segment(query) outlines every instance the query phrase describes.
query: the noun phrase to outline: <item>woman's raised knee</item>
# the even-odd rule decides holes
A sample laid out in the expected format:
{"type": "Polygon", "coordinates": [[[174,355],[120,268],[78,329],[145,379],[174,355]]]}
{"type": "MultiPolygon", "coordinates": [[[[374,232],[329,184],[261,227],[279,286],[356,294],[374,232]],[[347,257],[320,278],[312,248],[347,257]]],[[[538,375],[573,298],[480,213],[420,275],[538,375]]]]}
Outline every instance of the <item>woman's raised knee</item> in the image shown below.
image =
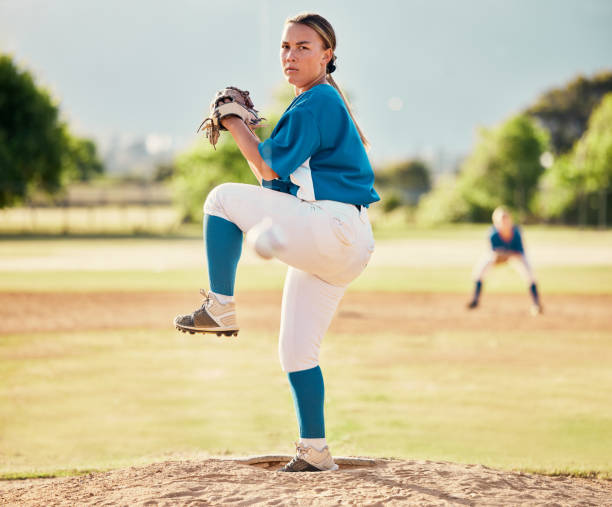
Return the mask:
{"type": "Polygon", "coordinates": [[[238,184],[234,183],[223,183],[213,188],[209,193],[205,201],[203,209],[205,214],[208,214],[218,216],[227,219],[227,216],[225,210],[225,203],[228,197],[232,193],[232,189],[238,184]]]}

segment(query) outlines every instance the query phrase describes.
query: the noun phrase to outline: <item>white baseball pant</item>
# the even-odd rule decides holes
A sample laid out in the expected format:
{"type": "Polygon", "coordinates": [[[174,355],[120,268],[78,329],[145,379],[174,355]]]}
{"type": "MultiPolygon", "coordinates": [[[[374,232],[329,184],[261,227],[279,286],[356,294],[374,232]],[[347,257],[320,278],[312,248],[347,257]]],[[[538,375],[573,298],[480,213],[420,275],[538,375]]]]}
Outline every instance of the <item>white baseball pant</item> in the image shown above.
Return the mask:
{"type": "Polygon", "coordinates": [[[286,245],[275,256],[289,266],[283,293],[279,345],[280,362],[284,371],[291,372],[309,369],[318,365],[321,341],[330,324],[336,309],[347,287],[365,268],[374,249],[374,240],[366,209],[335,201],[304,201],[292,195],[253,185],[234,183],[225,183],[213,189],[207,197],[204,207],[204,212],[230,221],[245,233],[263,221],[270,222],[281,231],[286,245]]]}

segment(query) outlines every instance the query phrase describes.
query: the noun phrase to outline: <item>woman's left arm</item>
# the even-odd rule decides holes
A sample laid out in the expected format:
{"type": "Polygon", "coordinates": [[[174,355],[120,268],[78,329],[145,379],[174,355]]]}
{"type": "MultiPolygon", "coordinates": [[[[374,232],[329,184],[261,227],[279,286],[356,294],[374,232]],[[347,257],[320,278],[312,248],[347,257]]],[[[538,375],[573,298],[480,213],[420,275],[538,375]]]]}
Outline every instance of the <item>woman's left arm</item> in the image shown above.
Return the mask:
{"type": "Polygon", "coordinates": [[[266,164],[259,152],[258,147],[260,140],[242,120],[234,115],[221,120],[223,125],[232,135],[241,152],[247,161],[252,171],[260,183],[262,179],[267,180],[272,180],[278,178],[278,174],[266,164]]]}

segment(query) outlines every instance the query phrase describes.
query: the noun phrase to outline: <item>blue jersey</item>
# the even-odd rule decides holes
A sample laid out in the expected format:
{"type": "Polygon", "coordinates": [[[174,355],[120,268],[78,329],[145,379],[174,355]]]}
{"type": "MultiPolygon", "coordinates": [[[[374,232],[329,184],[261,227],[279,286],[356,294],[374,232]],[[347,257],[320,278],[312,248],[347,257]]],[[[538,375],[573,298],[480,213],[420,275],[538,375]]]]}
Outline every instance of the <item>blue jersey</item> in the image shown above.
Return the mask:
{"type": "Polygon", "coordinates": [[[301,199],[309,201],[320,200],[331,200],[365,206],[380,199],[373,187],[374,174],[356,127],[339,93],[330,84],[320,84],[298,95],[290,104],[275,127],[270,138],[258,145],[259,151],[266,164],[278,174],[279,178],[271,181],[262,180],[263,186],[295,195],[301,199]]]}
{"type": "Polygon", "coordinates": [[[491,227],[489,235],[492,250],[499,250],[524,254],[524,250],[519,227],[514,224],[512,238],[508,241],[504,241],[495,227],[491,227]]]}

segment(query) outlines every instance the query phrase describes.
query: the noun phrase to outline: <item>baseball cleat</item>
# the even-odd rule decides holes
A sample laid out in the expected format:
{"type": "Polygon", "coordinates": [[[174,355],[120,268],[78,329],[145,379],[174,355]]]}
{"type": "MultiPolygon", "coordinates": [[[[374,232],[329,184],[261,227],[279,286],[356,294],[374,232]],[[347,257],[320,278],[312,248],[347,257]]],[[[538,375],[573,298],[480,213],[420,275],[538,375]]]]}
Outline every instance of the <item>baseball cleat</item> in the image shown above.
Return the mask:
{"type": "Polygon", "coordinates": [[[204,301],[201,307],[188,315],[179,315],[175,317],[174,322],[176,329],[185,333],[187,332],[191,334],[202,333],[216,334],[218,336],[237,336],[239,330],[236,319],[235,302],[230,302],[225,304],[221,304],[213,293],[200,289],[200,293],[205,297],[204,301]]]}
{"type": "Polygon", "coordinates": [[[470,309],[475,309],[478,305],[478,301],[476,300],[472,300],[471,302],[467,304],[467,308],[470,309]]]}
{"type": "Polygon", "coordinates": [[[338,466],[333,460],[328,447],[326,445],[320,452],[312,447],[296,443],[296,454],[289,463],[277,471],[284,472],[310,472],[333,471],[338,470],[338,466]]]}
{"type": "Polygon", "coordinates": [[[541,305],[539,304],[533,304],[530,309],[530,312],[532,316],[536,316],[541,314],[543,313],[543,309],[541,305]]]}

